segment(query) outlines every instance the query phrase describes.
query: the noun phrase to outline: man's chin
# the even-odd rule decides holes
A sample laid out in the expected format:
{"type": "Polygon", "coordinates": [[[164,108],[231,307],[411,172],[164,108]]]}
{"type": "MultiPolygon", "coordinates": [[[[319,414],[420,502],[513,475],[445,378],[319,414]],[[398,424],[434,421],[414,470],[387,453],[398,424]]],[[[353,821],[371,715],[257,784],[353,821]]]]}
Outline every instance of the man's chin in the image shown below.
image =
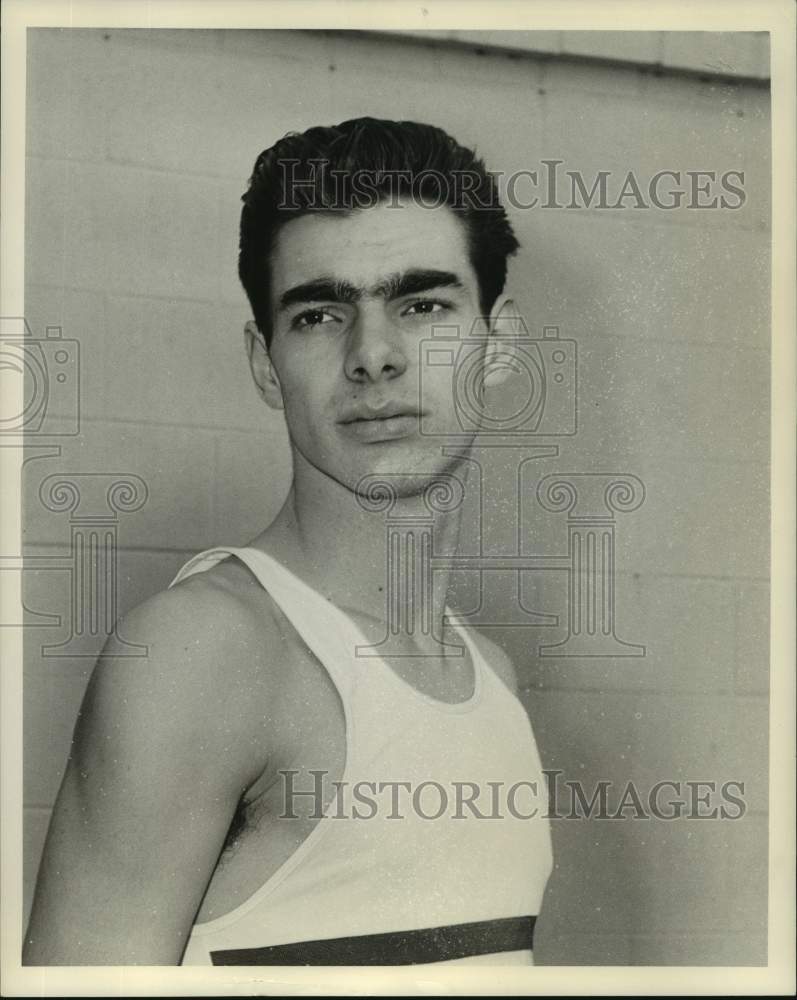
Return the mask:
{"type": "Polygon", "coordinates": [[[373,454],[371,462],[358,464],[359,476],[352,479],[351,487],[356,494],[374,489],[381,482],[397,498],[406,498],[422,496],[437,485],[452,484],[452,480],[458,480],[464,490],[468,464],[464,459],[467,454],[467,445],[458,442],[457,446],[446,450],[451,452],[446,454],[439,445],[433,450],[428,448],[402,449],[403,455],[396,452],[379,455],[373,454]]]}
{"type": "Polygon", "coordinates": [[[329,449],[319,462],[320,449],[315,449],[315,456],[294,446],[294,471],[299,463],[310,466],[355,494],[364,495],[376,489],[379,482],[395,498],[421,497],[437,484],[447,483],[459,493],[459,488],[452,478],[459,481],[463,489],[470,463],[466,460],[471,442],[454,435],[446,447],[441,439],[422,438],[417,436],[410,440],[395,441],[384,447],[376,445],[342,452],[338,449],[329,449]]]}

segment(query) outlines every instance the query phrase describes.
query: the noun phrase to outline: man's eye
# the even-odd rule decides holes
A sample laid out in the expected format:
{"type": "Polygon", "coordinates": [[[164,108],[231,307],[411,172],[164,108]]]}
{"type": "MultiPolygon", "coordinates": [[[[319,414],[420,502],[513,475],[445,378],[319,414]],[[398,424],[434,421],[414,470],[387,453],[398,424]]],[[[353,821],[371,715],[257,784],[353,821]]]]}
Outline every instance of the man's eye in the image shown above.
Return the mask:
{"type": "Polygon", "coordinates": [[[337,317],[326,310],[322,309],[311,309],[304,312],[295,317],[293,321],[293,325],[298,328],[309,328],[328,323],[333,321],[337,321],[337,317]]]}
{"type": "Polygon", "coordinates": [[[413,303],[405,310],[404,315],[427,315],[436,313],[442,311],[449,305],[439,300],[430,300],[421,300],[413,303]]]}

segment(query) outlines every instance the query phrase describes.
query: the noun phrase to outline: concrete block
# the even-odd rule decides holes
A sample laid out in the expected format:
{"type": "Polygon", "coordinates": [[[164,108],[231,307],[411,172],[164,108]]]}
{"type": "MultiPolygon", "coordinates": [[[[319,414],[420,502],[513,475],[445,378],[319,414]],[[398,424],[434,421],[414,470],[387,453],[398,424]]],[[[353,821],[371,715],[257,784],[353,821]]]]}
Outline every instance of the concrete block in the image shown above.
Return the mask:
{"type": "Polygon", "coordinates": [[[527,51],[534,53],[556,54],[562,51],[564,32],[549,30],[515,31],[508,30],[500,32],[481,32],[480,34],[487,37],[488,43],[497,45],[502,44],[508,48],[527,51]]]}
{"type": "Polygon", "coordinates": [[[681,696],[665,694],[641,694],[636,702],[634,714],[634,759],[635,777],[645,788],[652,788],[658,781],[667,780],[684,783],[691,781],[713,781],[718,791],[723,782],[736,779],[739,762],[734,734],[734,698],[718,696],[681,696]]]}
{"type": "Polygon", "coordinates": [[[765,231],[771,226],[771,134],[765,92],[714,81],[697,88],[680,103],[662,105],[647,116],[638,135],[647,177],[665,169],[681,171],[681,183],[687,194],[680,208],[666,212],[669,221],[704,226],[730,226],[765,231]],[[744,189],[744,202],[739,208],[740,195],[724,189],[720,178],[729,171],[744,172],[743,185],[738,177],[729,177],[729,182],[744,189]],[[686,171],[713,171],[714,177],[699,178],[693,183],[708,185],[705,193],[695,193],[686,171]],[[688,207],[695,204],[714,205],[716,198],[723,198],[734,207],[729,209],[688,207]]]}
{"type": "Polygon", "coordinates": [[[107,33],[99,29],[89,30],[71,28],[27,28],[27,132],[26,151],[28,155],[101,162],[107,156],[107,140],[115,94],[108,85],[113,63],[107,33]]]}
{"type": "Polygon", "coordinates": [[[676,934],[634,935],[630,941],[631,961],[627,964],[639,966],[766,966],[767,946],[766,933],[748,933],[726,932],[708,934],[696,932],[689,934],[676,934]]]}
{"type": "Polygon", "coordinates": [[[241,195],[246,188],[249,175],[259,150],[253,147],[251,153],[252,163],[235,179],[223,178],[219,180],[218,208],[217,213],[219,227],[218,236],[218,271],[219,303],[225,306],[225,322],[233,335],[243,329],[243,324],[252,317],[251,310],[245,291],[238,277],[237,268],[239,249],[239,231],[241,211],[241,195]]]}
{"type": "Polygon", "coordinates": [[[633,964],[722,965],[759,965],[766,961],[767,860],[766,841],[766,822],[754,817],[737,822],[696,824],[682,819],[666,827],[661,824],[651,826],[645,834],[646,857],[629,856],[629,865],[642,861],[638,871],[649,894],[647,917],[636,930],[646,932],[633,939],[633,964]]]}
{"type": "MultiPolygon", "coordinates": [[[[685,783],[695,781],[714,782],[709,804],[699,806],[700,811],[708,813],[724,805],[731,818],[718,824],[734,826],[746,821],[744,817],[736,819],[740,808],[729,800],[730,795],[743,799],[743,814],[764,812],[768,807],[768,704],[763,698],[746,698],[641,694],[634,707],[635,728],[631,741],[633,749],[634,778],[643,788],[652,788],[657,782],[665,780],[682,783],[682,795],[691,794],[685,783]],[[736,783],[723,794],[722,787],[728,782],[736,783]]],[[[706,821],[694,820],[697,826],[706,821]]]]}
{"type": "Polygon", "coordinates": [[[756,32],[755,57],[755,63],[753,75],[764,79],[771,78],[771,51],[770,32],[756,32]]]}
{"type": "MultiPolygon", "coordinates": [[[[631,221],[655,216],[668,223],[768,229],[770,216],[770,178],[768,126],[766,120],[746,114],[744,103],[749,88],[715,83],[686,87],[682,82],[674,85],[679,100],[655,99],[654,92],[658,87],[665,96],[672,87],[666,78],[644,79],[644,91],[626,88],[606,99],[595,87],[585,86],[580,92],[544,85],[547,89],[543,127],[545,159],[560,159],[564,184],[567,170],[580,171],[588,191],[601,171],[608,171],[604,204],[610,207],[595,210],[631,221]],[[730,171],[744,171],[744,201],[729,188],[742,182],[729,174],[724,186],[720,179],[730,171]],[[633,186],[625,189],[626,196],[620,200],[630,171],[634,175],[641,197],[635,197],[633,186]],[[710,171],[714,177],[691,177],[690,171],[710,171]],[[673,171],[681,176],[674,179],[663,173],[657,183],[655,179],[663,171],[673,171]],[[664,205],[674,204],[674,208],[655,207],[654,196],[664,205]],[[653,208],[636,208],[637,204],[653,204],[653,208]],[[682,196],[670,195],[670,191],[684,191],[682,196]],[[721,197],[729,207],[721,208],[721,197]]],[[[556,198],[567,205],[572,199],[569,186],[556,198]]],[[[617,83],[621,74],[612,72],[609,77],[617,83]]]]}
{"type": "Polygon", "coordinates": [[[42,161],[38,186],[48,183],[47,198],[40,201],[31,194],[28,199],[29,247],[37,253],[45,237],[51,237],[58,263],[46,268],[35,263],[32,278],[38,281],[109,292],[213,300],[217,289],[218,251],[217,189],[214,181],[198,177],[180,177],[128,167],[42,161]],[[51,214],[50,196],[63,198],[64,204],[51,214]]]}
{"type": "MultiPolygon", "coordinates": [[[[574,445],[568,446],[561,457],[539,462],[532,483],[548,473],[631,472],[645,485],[645,500],[634,512],[616,514],[615,561],[618,575],[740,577],[765,579],[769,573],[769,466],[727,458],[715,461],[684,451],[679,454],[666,438],[654,432],[655,412],[645,417],[649,435],[642,434],[635,444],[623,442],[621,427],[626,427],[632,443],[632,423],[642,419],[630,413],[620,428],[613,415],[597,424],[574,445]]],[[[525,552],[562,553],[566,514],[556,517],[541,511],[532,496],[523,514],[522,531],[525,552]]],[[[523,582],[527,588],[543,588],[551,594],[551,603],[560,602],[560,582],[552,571],[535,583],[523,582]]],[[[532,607],[542,604],[534,589],[527,590],[532,607]]],[[[629,601],[620,591],[618,600],[629,601]]]]}
{"type": "Polygon", "coordinates": [[[760,942],[766,939],[768,914],[769,856],[769,829],[768,818],[764,816],[751,816],[734,823],[734,835],[730,842],[734,900],[731,916],[734,929],[752,936],[760,947],[756,949],[760,960],[761,953],[760,942]]]}
{"type": "Polygon", "coordinates": [[[770,584],[765,582],[739,581],[736,588],[735,629],[736,691],[740,694],[758,694],[765,695],[769,694],[770,659],[770,584]]]}
{"type": "Polygon", "coordinates": [[[70,186],[69,165],[64,161],[28,156],[26,160],[25,195],[26,201],[25,224],[25,279],[28,284],[47,284],[61,287],[66,283],[68,274],[68,263],[65,258],[66,244],[68,190],[70,186]]]}
{"type": "Polygon", "coordinates": [[[770,735],[768,698],[761,696],[737,696],[734,701],[733,726],[735,750],[734,765],[734,780],[744,783],[744,794],[739,796],[744,800],[748,812],[765,813],[769,808],[769,745],[770,735]]]}
{"type": "Polygon", "coordinates": [[[535,929],[535,942],[534,954],[535,965],[558,966],[626,966],[630,964],[631,940],[627,934],[568,934],[564,919],[561,926],[548,932],[548,923],[544,912],[535,929]]]}
{"type": "MultiPolygon", "coordinates": [[[[49,387],[45,412],[54,416],[77,419],[97,417],[102,413],[106,391],[105,372],[109,335],[104,296],[98,293],[45,285],[27,285],[25,300],[26,317],[34,340],[47,341],[47,327],[60,328],[62,340],[77,342],[77,392],[67,390],[66,384],[57,383],[58,367],[51,353],[58,348],[56,343],[46,346],[49,387]]],[[[76,350],[73,344],[65,345],[70,355],[76,350]]],[[[45,434],[48,427],[44,423],[40,430],[45,434]]]]}
{"type": "Polygon", "coordinates": [[[647,492],[645,503],[635,514],[624,519],[622,533],[617,539],[616,556],[619,564],[633,571],[685,575],[732,576],[766,576],[769,571],[769,469],[764,466],[729,461],[717,462],[670,457],[665,448],[651,444],[649,460],[640,459],[627,463],[645,484],[647,492]]]}
{"type": "MultiPolygon", "coordinates": [[[[183,44],[172,45],[168,38],[153,46],[142,32],[131,39],[112,34],[110,44],[115,54],[109,83],[116,112],[109,124],[109,155],[115,160],[177,171],[237,178],[242,190],[257,153],[289,130],[300,129],[323,120],[323,111],[316,106],[311,121],[301,95],[309,90],[329,95],[335,106],[327,118],[341,120],[361,113],[362,76],[369,78],[370,113],[378,116],[380,97],[392,105],[381,114],[395,118],[395,78],[401,80],[403,116],[423,118],[424,98],[430,81],[439,82],[441,71],[438,49],[397,43],[385,38],[299,32],[235,32],[236,38],[222,37],[218,45],[203,52],[201,58],[183,44]],[[202,116],[186,116],[182,94],[190,91],[202,116]],[[229,74],[230,59],[235,57],[236,73],[229,74]]],[[[495,83],[495,76],[482,58],[467,50],[448,50],[445,54],[448,73],[482,77],[495,83]]],[[[529,76],[529,65],[505,59],[502,75],[529,76]]]]}
{"type": "Polygon", "coordinates": [[[560,110],[578,119],[586,107],[592,108],[596,99],[627,102],[633,107],[642,85],[642,77],[638,68],[631,66],[615,66],[576,59],[569,59],[565,56],[544,62],[541,85],[548,100],[548,108],[560,110]]]}
{"type": "MultiPolygon", "coordinates": [[[[644,657],[574,657],[550,658],[537,654],[537,644],[562,642],[567,636],[566,624],[553,628],[529,630],[525,637],[521,629],[506,629],[502,643],[521,669],[520,676],[528,687],[546,689],[591,690],[599,696],[608,691],[689,692],[697,694],[730,693],[733,682],[731,583],[723,581],[647,576],[628,577],[619,574],[615,577],[616,631],[617,638],[646,646],[644,657]]],[[[558,602],[539,602],[540,609],[566,616],[566,597],[558,602]]]]}
{"type": "Polygon", "coordinates": [[[215,455],[214,544],[244,545],[262,531],[277,514],[289,490],[291,479],[291,462],[286,430],[280,415],[263,407],[262,427],[256,432],[223,431],[217,433],[215,455]]]}
{"type": "MultiPolygon", "coordinates": [[[[548,884],[542,906],[541,930],[543,951],[546,937],[550,942],[562,935],[581,938],[585,935],[616,938],[622,938],[645,920],[637,890],[639,871],[633,871],[627,860],[627,841],[629,832],[626,824],[597,820],[564,819],[551,822],[555,867],[548,884]]],[[[608,964],[607,956],[596,964],[608,964]]]]}
{"type": "Polygon", "coordinates": [[[563,32],[550,30],[528,31],[506,29],[493,31],[449,29],[450,30],[411,30],[386,32],[392,36],[405,37],[412,40],[433,40],[442,42],[451,41],[493,50],[489,54],[493,56],[500,54],[500,49],[521,52],[554,54],[561,51],[563,32]]]}
{"type": "MultiPolygon", "coordinates": [[[[729,351],[744,346],[757,352],[752,358],[754,374],[767,373],[770,338],[770,239],[768,234],[717,227],[707,228],[666,224],[659,213],[633,220],[583,211],[548,211],[540,209],[512,214],[523,247],[510,270],[507,288],[516,297],[522,314],[537,336],[544,324],[560,326],[561,336],[577,339],[581,353],[580,371],[585,377],[591,373],[588,363],[605,352],[604,338],[642,339],[676,343],[688,358],[690,342],[713,343],[729,350],[725,363],[734,363],[729,351]]],[[[638,350],[617,345],[616,351],[638,350]]]]}
{"type": "Polygon", "coordinates": [[[580,781],[589,798],[597,782],[608,781],[622,785],[628,780],[642,774],[645,762],[640,749],[644,745],[639,733],[636,720],[638,695],[621,691],[589,692],[556,690],[546,691],[524,689],[519,694],[530,718],[543,765],[547,770],[563,772],[551,789],[551,795],[559,795],[562,810],[569,813],[573,799],[564,781],[580,781]]]}
{"type": "Polygon", "coordinates": [[[302,70],[302,49],[294,47],[292,60],[267,50],[256,57],[245,55],[235,61],[215,43],[199,51],[167,39],[153,45],[146,36],[131,40],[112,38],[114,61],[109,83],[115,113],[109,123],[108,146],[111,160],[163,169],[189,175],[237,177],[242,192],[257,154],[291,127],[295,127],[295,116],[301,106],[302,70]],[[284,118],[294,109],[293,124],[286,127],[275,121],[274,108],[284,108],[284,118]],[[187,112],[185,98],[187,92],[197,113],[187,112]]]}
{"type": "Polygon", "coordinates": [[[749,32],[668,32],[663,33],[663,46],[662,63],[668,67],[691,70],[710,74],[747,76],[756,77],[760,75],[762,67],[760,57],[759,33],[749,32]]]}
{"type": "Polygon", "coordinates": [[[145,504],[136,511],[118,514],[118,536],[120,545],[185,550],[204,548],[212,535],[213,453],[213,431],[152,424],[85,421],[79,437],[64,439],[61,457],[31,463],[26,467],[23,485],[23,519],[25,543],[66,544],[70,536],[69,513],[48,511],[39,496],[40,485],[46,477],[56,474],[91,473],[90,483],[106,483],[105,477],[129,472],[143,479],[148,490],[145,504]]]}
{"type": "Polygon", "coordinates": [[[583,31],[574,31],[564,30],[562,34],[562,52],[566,54],[626,62],[653,63],[660,61],[662,50],[662,32],[618,31],[599,30],[583,31]]]}
{"type": "Polygon", "coordinates": [[[642,456],[646,449],[665,450],[672,456],[713,461],[768,461],[770,418],[769,391],[770,369],[769,350],[738,345],[729,349],[719,345],[686,344],[648,339],[615,344],[618,353],[602,352],[601,363],[589,365],[589,357],[582,366],[605,391],[594,394],[617,421],[617,431],[632,453],[642,456]]]}
{"type": "Polygon", "coordinates": [[[243,321],[232,323],[228,310],[215,305],[190,301],[109,296],[108,305],[108,357],[104,414],[109,419],[134,421],[145,413],[148,420],[192,426],[246,428],[256,424],[260,411],[244,348],[243,321]]]}
{"type": "Polygon", "coordinates": [[[681,819],[670,821],[628,821],[625,862],[630,878],[634,878],[637,895],[634,932],[659,938],[671,934],[709,933],[724,934],[737,929],[735,914],[741,907],[733,875],[733,844],[737,830],[733,822],[696,821],[681,819]]]}

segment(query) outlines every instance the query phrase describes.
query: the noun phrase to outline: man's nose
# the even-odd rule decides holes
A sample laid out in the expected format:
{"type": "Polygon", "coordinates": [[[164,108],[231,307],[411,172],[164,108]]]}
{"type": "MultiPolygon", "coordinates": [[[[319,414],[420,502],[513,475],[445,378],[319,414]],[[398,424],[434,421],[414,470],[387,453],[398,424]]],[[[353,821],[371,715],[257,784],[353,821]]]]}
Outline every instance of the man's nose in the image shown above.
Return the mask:
{"type": "Polygon", "coordinates": [[[347,346],[347,353],[344,366],[347,377],[356,382],[376,381],[393,378],[404,373],[408,365],[406,354],[399,333],[384,315],[369,314],[363,311],[351,328],[347,346]]]}

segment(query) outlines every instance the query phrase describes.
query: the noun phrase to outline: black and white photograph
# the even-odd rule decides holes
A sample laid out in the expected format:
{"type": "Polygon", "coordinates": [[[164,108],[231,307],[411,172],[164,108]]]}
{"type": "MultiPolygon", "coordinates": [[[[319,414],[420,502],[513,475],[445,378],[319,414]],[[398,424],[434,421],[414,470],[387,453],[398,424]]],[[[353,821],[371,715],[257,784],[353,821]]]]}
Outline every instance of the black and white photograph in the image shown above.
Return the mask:
{"type": "Polygon", "coordinates": [[[790,993],[794,986],[792,801],[793,649],[775,655],[793,623],[793,511],[774,487],[795,457],[777,443],[793,380],[793,289],[776,241],[793,222],[794,192],[776,186],[795,158],[778,159],[774,66],[793,80],[793,4],[734,5],[670,4],[581,24],[548,5],[463,6],[461,19],[440,1],[370,21],[360,5],[317,5],[317,18],[291,20],[290,5],[198,5],[191,23],[181,5],[45,4],[7,4],[3,28],[21,121],[4,134],[1,456],[7,467],[2,548],[4,676],[4,995],[73,995],[94,982],[109,995],[302,992],[359,993],[490,992],[658,992],[790,993]],[[577,978],[597,966],[617,981],[577,978]]]}

